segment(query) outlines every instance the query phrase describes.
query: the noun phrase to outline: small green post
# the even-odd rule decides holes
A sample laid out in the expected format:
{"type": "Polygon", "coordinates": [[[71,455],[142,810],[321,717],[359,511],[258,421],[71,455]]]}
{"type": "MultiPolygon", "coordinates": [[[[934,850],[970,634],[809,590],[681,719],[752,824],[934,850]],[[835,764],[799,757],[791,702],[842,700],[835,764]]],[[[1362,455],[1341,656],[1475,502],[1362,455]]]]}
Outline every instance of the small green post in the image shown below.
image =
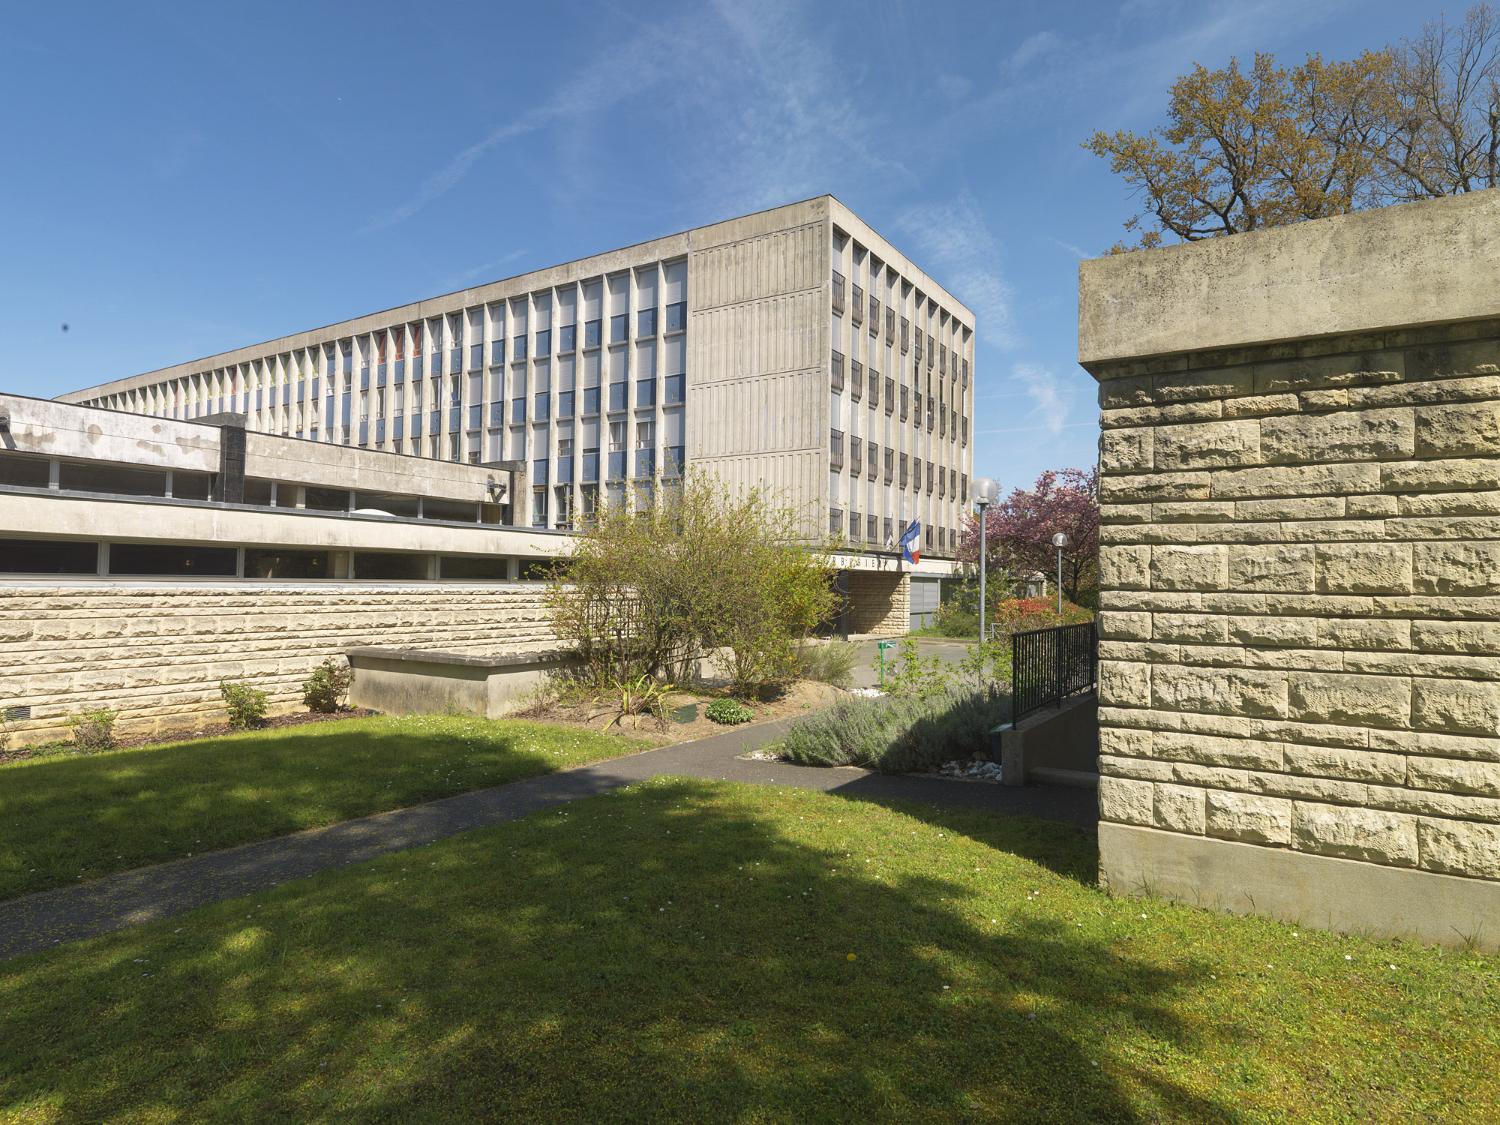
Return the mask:
{"type": "Polygon", "coordinates": [[[880,688],[884,691],[885,683],[885,654],[887,650],[895,646],[895,642],[888,640],[882,640],[877,642],[879,658],[880,680],[880,688]]]}

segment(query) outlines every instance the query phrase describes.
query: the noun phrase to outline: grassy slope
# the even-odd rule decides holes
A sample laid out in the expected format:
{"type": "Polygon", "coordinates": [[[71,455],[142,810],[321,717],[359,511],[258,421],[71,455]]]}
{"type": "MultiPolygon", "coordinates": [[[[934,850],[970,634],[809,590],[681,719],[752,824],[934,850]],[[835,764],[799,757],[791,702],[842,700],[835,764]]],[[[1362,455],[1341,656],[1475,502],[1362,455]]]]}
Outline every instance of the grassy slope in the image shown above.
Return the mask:
{"type": "Polygon", "coordinates": [[[1019,1120],[1488,1118],[1500,1116],[1500,963],[1491,958],[1320,934],[1157,902],[1111,900],[1092,887],[1093,841],[1075,829],[972,812],[892,809],[818,793],[668,779],[150,926],[0,966],[0,1119],[135,1117],[514,1119],[1014,1119],[1019,1120]]]}
{"type": "Polygon", "coordinates": [[[418,716],[350,719],[85,757],[51,758],[0,767],[0,898],[308,828],[639,750],[637,742],[581,730],[528,722],[418,716]]]}

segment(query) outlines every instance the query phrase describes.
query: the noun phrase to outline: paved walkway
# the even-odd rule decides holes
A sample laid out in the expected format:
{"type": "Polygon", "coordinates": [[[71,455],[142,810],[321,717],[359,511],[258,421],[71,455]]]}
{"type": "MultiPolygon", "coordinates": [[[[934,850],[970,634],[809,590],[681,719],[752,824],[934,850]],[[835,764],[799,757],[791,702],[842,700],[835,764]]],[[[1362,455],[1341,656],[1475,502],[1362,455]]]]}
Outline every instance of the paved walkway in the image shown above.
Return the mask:
{"type": "Polygon", "coordinates": [[[738,756],[778,738],[790,719],[733,730],[709,738],[570,769],[303,832],[109,876],[0,903],[0,960],[180,914],[204,905],[488,826],[514,820],[536,811],[661,776],[680,776],[800,787],[876,801],[906,801],[988,809],[1004,814],[1022,814],[1092,826],[1096,820],[1096,799],[1093,791],[1046,787],[1015,788],[917,775],[884,775],[853,768],[820,768],[742,759],[738,756]]]}

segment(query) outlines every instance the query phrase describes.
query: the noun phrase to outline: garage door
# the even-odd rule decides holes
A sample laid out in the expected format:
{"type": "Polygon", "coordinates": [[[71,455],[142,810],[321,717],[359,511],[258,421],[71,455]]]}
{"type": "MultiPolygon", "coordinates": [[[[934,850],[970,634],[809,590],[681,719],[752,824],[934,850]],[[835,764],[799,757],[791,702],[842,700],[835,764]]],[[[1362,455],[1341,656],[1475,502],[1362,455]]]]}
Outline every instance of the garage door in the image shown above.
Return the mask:
{"type": "Polygon", "coordinates": [[[935,623],[936,613],[940,603],[940,580],[936,578],[920,578],[913,576],[910,581],[910,629],[915,631],[935,623]]]}

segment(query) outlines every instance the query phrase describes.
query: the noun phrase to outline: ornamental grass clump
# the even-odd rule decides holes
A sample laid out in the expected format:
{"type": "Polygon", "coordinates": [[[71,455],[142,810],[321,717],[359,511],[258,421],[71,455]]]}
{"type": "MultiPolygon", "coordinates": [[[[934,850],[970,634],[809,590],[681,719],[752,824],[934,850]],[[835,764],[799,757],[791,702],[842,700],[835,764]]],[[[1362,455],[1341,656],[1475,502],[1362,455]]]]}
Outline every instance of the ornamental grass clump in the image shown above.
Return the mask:
{"type": "Polygon", "coordinates": [[[1009,697],[999,693],[950,690],[926,696],[856,697],[797,721],[789,730],[781,748],[782,757],[799,764],[828,766],[853,765],[893,773],[930,768],[951,760],[966,758],[987,749],[990,731],[1009,717],[1009,697]]]}

